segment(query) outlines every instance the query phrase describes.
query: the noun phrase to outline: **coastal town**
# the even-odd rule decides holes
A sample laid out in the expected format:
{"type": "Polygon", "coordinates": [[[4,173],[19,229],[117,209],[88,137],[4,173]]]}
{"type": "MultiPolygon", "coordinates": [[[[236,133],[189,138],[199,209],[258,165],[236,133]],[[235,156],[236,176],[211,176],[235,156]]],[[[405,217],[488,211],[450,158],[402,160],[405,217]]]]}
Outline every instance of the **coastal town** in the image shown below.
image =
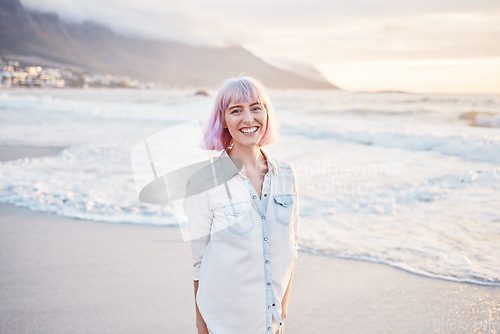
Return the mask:
{"type": "Polygon", "coordinates": [[[137,88],[142,89],[155,88],[156,84],[152,82],[143,83],[138,80],[134,80],[127,76],[121,75],[101,74],[97,74],[86,72],[76,72],[63,68],[42,66],[37,64],[22,64],[18,61],[14,60],[5,60],[0,58],[0,88],[14,88],[18,87],[31,88],[63,88],[67,87],[76,88],[93,88],[97,87],[116,88],[137,88]]]}

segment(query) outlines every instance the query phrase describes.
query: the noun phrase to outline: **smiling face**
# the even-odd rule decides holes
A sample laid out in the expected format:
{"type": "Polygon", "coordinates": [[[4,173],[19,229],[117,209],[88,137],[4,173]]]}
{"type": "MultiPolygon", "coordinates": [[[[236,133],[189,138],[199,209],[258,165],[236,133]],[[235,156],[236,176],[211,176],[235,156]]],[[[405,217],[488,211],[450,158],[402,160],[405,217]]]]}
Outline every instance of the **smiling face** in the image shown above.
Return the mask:
{"type": "Polygon", "coordinates": [[[264,106],[259,102],[255,100],[250,100],[250,101],[238,103],[230,103],[225,112],[225,121],[224,127],[228,129],[233,141],[233,146],[251,146],[258,145],[266,130],[267,122],[267,112],[264,106]]]}

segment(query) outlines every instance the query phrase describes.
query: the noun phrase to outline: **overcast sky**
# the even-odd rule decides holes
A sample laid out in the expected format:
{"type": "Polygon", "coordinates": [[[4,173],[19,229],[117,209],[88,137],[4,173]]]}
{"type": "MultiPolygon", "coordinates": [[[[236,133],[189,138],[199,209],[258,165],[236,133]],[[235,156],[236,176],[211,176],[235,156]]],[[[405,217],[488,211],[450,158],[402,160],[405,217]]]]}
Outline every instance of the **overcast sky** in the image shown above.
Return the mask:
{"type": "Polygon", "coordinates": [[[109,26],[118,32],[161,39],[167,39],[201,45],[242,45],[258,56],[272,63],[281,63],[286,60],[312,65],[322,71],[329,80],[344,88],[356,90],[382,90],[389,89],[428,92],[500,92],[500,0],[454,0],[386,1],[360,0],[343,1],[321,0],[228,1],[224,0],[215,1],[105,0],[20,0],[27,8],[56,13],[65,20],[78,22],[90,20],[109,26]]]}

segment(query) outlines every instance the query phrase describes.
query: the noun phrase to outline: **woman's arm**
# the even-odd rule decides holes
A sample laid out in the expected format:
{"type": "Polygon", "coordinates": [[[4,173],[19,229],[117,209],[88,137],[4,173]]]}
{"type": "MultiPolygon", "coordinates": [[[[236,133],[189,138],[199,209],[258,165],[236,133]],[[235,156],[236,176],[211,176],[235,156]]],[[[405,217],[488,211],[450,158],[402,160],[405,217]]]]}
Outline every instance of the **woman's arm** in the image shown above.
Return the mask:
{"type": "MultiPolygon", "coordinates": [[[[295,261],[293,261],[292,266],[292,268],[289,282],[286,290],[281,303],[282,309],[281,317],[283,322],[283,327],[287,316],[287,312],[289,299],[291,288],[293,275],[294,269],[294,265],[295,261]]],[[[284,333],[284,327],[281,332],[282,333],[284,333]]]]}
{"type": "Polygon", "coordinates": [[[295,260],[298,256],[298,241],[300,236],[299,233],[299,190],[298,183],[295,171],[293,167],[294,166],[290,166],[292,170],[293,184],[293,189],[294,193],[295,201],[292,212],[291,223],[292,223],[295,242],[295,247],[293,257],[292,267],[289,281],[281,303],[282,308],[282,312],[281,316],[283,324],[280,334],[284,334],[284,326],[288,311],[288,305],[292,282],[293,277],[295,260]]]}
{"type": "Polygon", "coordinates": [[[186,215],[190,241],[190,245],[192,250],[193,260],[191,270],[191,277],[194,283],[194,290],[196,314],[196,326],[199,334],[208,334],[208,330],[205,322],[200,312],[197,304],[196,297],[198,291],[201,263],[210,240],[211,227],[213,219],[213,215],[211,210],[207,192],[197,192],[197,182],[191,182],[191,178],[187,183],[186,189],[186,193],[191,195],[185,198],[183,204],[183,208],[186,215]]]}
{"type": "Polygon", "coordinates": [[[196,308],[196,325],[198,332],[198,334],[208,334],[208,330],[205,322],[200,312],[199,311],[196,300],[196,296],[198,289],[199,281],[193,281],[194,283],[195,306],[196,308]]]}

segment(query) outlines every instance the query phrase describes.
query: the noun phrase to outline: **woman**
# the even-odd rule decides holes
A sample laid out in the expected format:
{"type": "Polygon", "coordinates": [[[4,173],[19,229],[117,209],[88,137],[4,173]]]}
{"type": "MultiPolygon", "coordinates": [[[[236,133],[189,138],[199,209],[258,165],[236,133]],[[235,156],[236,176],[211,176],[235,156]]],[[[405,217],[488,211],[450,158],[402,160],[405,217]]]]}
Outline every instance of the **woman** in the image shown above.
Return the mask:
{"type": "Polygon", "coordinates": [[[204,143],[207,150],[223,150],[218,160],[204,170],[213,172],[212,177],[208,177],[202,172],[192,176],[188,184],[187,195],[184,201],[184,209],[188,218],[188,226],[193,238],[191,245],[193,256],[192,278],[194,282],[196,313],[196,325],[199,333],[228,334],[284,333],[284,323],[286,316],[297,249],[299,215],[297,182],[293,168],[289,164],[270,157],[261,147],[273,143],[276,138],[276,126],[272,105],[262,85],[250,76],[228,79],[217,95],[214,108],[205,131],[204,143]],[[212,182],[212,186],[200,185],[212,182]]]}

